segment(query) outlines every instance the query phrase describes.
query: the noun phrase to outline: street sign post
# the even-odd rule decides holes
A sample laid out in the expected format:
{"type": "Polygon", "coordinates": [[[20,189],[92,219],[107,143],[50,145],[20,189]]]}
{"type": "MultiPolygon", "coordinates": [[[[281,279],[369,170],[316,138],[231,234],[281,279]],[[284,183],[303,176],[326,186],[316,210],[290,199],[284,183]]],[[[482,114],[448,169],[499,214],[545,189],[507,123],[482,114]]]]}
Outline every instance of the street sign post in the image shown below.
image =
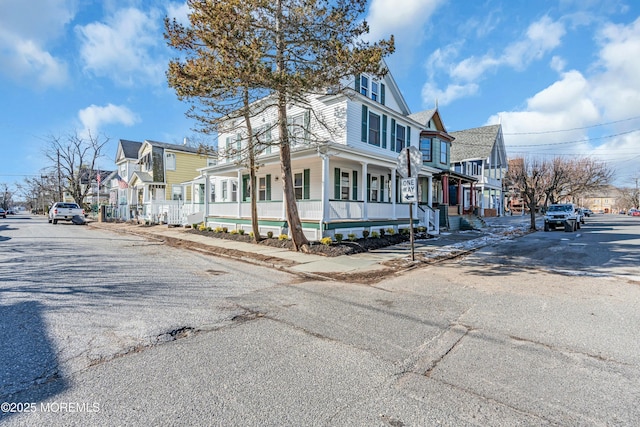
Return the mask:
{"type": "Polygon", "coordinates": [[[404,203],[409,203],[410,240],[411,250],[411,259],[415,262],[414,243],[413,208],[413,203],[417,203],[417,180],[414,176],[412,179],[412,169],[416,176],[422,165],[422,153],[414,146],[409,146],[401,151],[397,161],[398,173],[404,178],[401,182],[401,201],[404,203]]]}

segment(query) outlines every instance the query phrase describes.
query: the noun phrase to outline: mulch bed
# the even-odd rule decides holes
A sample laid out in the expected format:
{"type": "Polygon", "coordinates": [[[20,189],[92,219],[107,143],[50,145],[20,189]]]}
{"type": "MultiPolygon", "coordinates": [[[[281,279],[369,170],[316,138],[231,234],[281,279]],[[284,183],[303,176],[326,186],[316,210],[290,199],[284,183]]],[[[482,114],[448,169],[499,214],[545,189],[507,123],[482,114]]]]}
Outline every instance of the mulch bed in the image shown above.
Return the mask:
{"type": "MultiPolygon", "coordinates": [[[[318,255],[322,255],[331,257],[361,253],[409,241],[411,236],[402,234],[396,234],[392,235],[386,235],[375,238],[370,237],[366,239],[362,238],[351,241],[345,240],[340,243],[334,242],[329,245],[325,245],[318,242],[310,242],[309,253],[318,255]]],[[[202,231],[195,229],[191,229],[186,232],[216,238],[225,239],[249,243],[254,243],[252,238],[247,234],[237,234],[209,231],[202,231]]],[[[264,238],[257,244],[293,250],[293,242],[290,240],[280,240],[277,238],[264,238]]],[[[424,238],[427,236],[416,236],[416,238],[424,238]]]]}

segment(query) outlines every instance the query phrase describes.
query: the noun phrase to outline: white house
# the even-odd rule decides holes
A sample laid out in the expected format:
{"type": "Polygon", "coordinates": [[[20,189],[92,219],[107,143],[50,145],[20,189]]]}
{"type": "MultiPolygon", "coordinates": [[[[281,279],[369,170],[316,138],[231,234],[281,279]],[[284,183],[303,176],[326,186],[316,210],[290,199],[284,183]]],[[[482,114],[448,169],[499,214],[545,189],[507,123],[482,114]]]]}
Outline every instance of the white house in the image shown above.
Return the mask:
{"type": "MultiPolygon", "coordinates": [[[[346,93],[307,96],[307,105],[290,105],[288,110],[293,180],[294,188],[304,232],[309,239],[316,240],[336,233],[361,235],[364,230],[371,232],[391,228],[396,230],[409,226],[409,205],[399,202],[399,178],[397,160],[400,152],[407,146],[420,147],[421,132],[432,127],[433,110],[425,122],[420,115],[410,116],[410,111],[392,76],[389,72],[383,79],[360,74],[346,93]]],[[[209,225],[251,230],[249,172],[241,150],[248,145],[243,120],[238,120],[225,127],[228,131],[219,133],[218,146],[220,154],[218,164],[200,169],[201,177],[193,185],[203,184],[208,199],[204,206],[204,221],[209,225]]],[[[257,204],[261,234],[271,230],[275,235],[288,232],[282,186],[280,159],[277,144],[279,136],[275,106],[252,119],[252,126],[263,146],[257,160],[257,204]]],[[[439,211],[433,209],[434,193],[433,176],[443,171],[426,162],[411,176],[418,177],[420,184],[420,207],[414,210],[415,222],[437,234],[439,225],[439,211]]],[[[447,171],[451,138],[442,138],[447,164],[447,171]]]]}

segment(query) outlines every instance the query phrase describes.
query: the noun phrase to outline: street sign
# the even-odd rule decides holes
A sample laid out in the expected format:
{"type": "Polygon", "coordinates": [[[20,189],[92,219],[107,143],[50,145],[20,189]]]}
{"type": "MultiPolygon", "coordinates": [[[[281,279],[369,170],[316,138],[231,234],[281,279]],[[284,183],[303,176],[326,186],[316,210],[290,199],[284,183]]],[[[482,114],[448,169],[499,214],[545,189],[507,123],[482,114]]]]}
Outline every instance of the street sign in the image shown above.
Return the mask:
{"type": "Polygon", "coordinates": [[[402,178],[401,181],[401,203],[415,203],[417,200],[417,178],[402,178]]]}
{"type": "Polygon", "coordinates": [[[410,146],[410,147],[403,149],[400,153],[397,159],[397,172],[402,178],[406,178],[410,176],[417,177],[419,171],[422,166],[422,154],[418,148],[414,146],[410,146]],[[407,156],[407,149],[409,152],[409,156],[407,156]],[[411,170],[409,175],[409,165],[411,170]]]}

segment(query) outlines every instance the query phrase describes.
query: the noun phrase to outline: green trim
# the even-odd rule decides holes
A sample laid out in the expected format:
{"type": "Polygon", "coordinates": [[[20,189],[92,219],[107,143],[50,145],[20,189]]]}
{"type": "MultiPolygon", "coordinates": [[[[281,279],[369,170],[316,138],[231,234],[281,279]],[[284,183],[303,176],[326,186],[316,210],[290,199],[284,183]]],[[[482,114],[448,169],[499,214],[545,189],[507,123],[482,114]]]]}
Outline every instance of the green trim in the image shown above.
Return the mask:
{"type": "Polygon", "coordinates": [[[388,120],[387,116],[383,114],[382,117],[382,136],[381,147],[384,149],[388,148],[387,147],[387,120],[388,120]]]}
{"type": "Polygon", "coordinates": [[[341,197],[341,186],[340,188],[341,180],[341,173],[340,168],[334,168],[334,199],[340,199],[341,197]]]}
{"type": "Polygon", "coordinates": [[[396,151],[396,121],[392,117],[391,122],[391,133],[390,150],[392,151],[396,151]]]}
{"type": "Polygon", "coordinates": [[[409,224],[409,219],[393,220],[391,219],[387,220],[383,220],[355,221],[349,221],[329,222],[324,224],[324,230],[330,230],[343,228],[362,227],[372,227],[390,225],[405,225],[409,224]]]}
{"type": "Polygon", "coordinates": [[[358,173],[355,169],[352,172],[352,199],[354,200],[358,200],[358,173]]]}
{"type": "MultiPolygon", "coordinates": [[[[205,219],[211,222],[217,222],[227,224],[251,224],[251,219],[247,219],[241,218],[242,219],[213,217],[210,216],[205,219]]],[[[288,228],[288,222],[285,220],[259,220],[258,223],[263,226],[274,226],[279,227],[288,228]]],[[[301,221],[303,228],[312,229],[320,229],[319,221],[305,221],[303,220],[301,221]]]]}
{"type": "Polygon", "coordinates": [[[310,197],[310,169],[304,169],[303,172],[303,199],[307,201],[310,197]]]}

